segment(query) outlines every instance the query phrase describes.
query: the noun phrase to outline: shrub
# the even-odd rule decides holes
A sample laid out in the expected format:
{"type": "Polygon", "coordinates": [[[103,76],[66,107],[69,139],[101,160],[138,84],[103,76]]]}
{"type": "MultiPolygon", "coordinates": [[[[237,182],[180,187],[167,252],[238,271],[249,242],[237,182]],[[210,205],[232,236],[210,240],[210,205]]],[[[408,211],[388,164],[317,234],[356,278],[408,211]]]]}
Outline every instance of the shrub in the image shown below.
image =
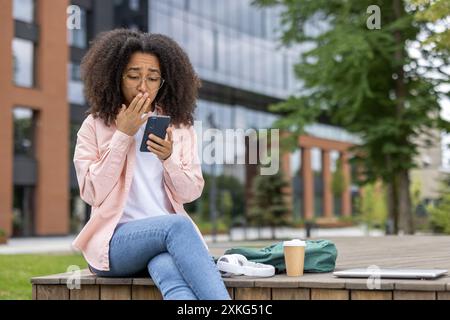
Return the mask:
{"type": "Polygon", "coordinates": [[[440,233],[450,234],[450,188],[447,188],[440,201],[436,206],[429,206],[428,210],[430,214],[430,224],[433,231],[440,233]]]}

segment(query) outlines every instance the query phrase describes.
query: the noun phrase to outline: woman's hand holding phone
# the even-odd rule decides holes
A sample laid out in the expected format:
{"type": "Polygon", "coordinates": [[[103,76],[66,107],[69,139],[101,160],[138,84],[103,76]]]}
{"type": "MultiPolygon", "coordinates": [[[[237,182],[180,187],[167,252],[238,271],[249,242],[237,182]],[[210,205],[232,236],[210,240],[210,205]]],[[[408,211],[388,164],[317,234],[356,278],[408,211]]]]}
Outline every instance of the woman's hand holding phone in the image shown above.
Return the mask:
{"type": "Polygon", "coordinates": [[[171,156],[173,144],[172,135],[172,128],[167,128],[166,133],[167,131],[167,135],[166,139],[162,139],[157,136],[153,134],[148,135],[149,140],[147,140],[147,148],[152,152],[157,155],[157,157],[161,160],[165,160],[171,156]]]}
{"type": "Polygon", "coordinates": [[[123,104],[116,118],[116,125],[117,129],[126,134],[130,136],[134,136],[139,129],[147,120],[151,115],[150,111],[146,117],[141,117],[147,109],[151,102],[149,98],[147,93],[143,94],[139,93],[133,100],[130,104],[128,108],[123,104]]]}

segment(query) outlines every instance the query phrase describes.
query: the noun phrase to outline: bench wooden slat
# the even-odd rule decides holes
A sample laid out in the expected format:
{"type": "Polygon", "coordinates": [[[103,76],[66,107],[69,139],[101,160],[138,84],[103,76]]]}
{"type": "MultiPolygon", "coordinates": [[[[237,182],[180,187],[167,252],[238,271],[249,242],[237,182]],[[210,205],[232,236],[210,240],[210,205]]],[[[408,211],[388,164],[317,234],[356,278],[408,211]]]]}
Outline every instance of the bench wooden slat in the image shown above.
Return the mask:
{"type": "Polygon", "coordinates": [[[447,292],[437,292],[437,299],[440,300],[450,300],[450,292],[446,291],[447,292]]]}
{"type": "Polygon", "coordinates": [[[131,300],[131,285],[127,285],[116,284],[112,285],[100,285],[100,300],[131,300]]]}
{"type": "Polygon", "coordinates": [[[449,280],[448,278],[439,278],[441,279],[429,280],[399,280],[395,281],[395,290],[421,291],[446,291],[446,285],[449,280]]]}
{"type": "Polygon", "coordinates": [[[392,300],[393,295],[392,291],[385,291],[365,290],[351,290],[350,294],[351,300],[392,300]]]}
{"type": "Polygon", "coordinates": [[[60,277],[60,284],[65,285],[75,285],[77,280],[80,285],[92,285],[96,284],[97,278],[96,276],[92,275],[83,275],[78,278],[75,274],[64,274],[64,275],[60,277]]]}
{"type": "Polygon", "coordinates": [[[150,278],[133,278],[132,283],[134,285],[138,285],[153,286],[155,285],[153,280],[150,278]]]}
{"type": "MultiPolygon", "coordinates": [[[[77,274],[70,272],[66,272],[57,274],[42,276],[32,277],[30,281],[33,284],[66,284],[68,279],[73,279],[77,274]]],[[[91,273],[88,269],[81,269],[79,276],[80,284],[95,284],[97,277],[91,273]]]]}
{"type": "Polygon", "coordinates": [[[408,291],[394,290],[393,295],[393,299],[396,300],[435,300],[436,298],[436,292],[432,291],[408,291]]]}
{"type": "Polygon", "coordinates": [[[227,290],[229,294],[231,299],[234,300],[234,288],[232,287],[227,287],[227,290]]]}
{"type": "Polygon", "coordinates": [[[235,276],[237,277],[223,278],[224,282],[227,287],[235,287],[233,288],[242,287],[254,287],[255,285],[255,279],[254,277],[240,276],[235,276]]]}
{"type": "Polygon", "coordinates": [[[70,296],[70,300],[99,300],[100,298],[100,287],[97,285],[93,285],[87,284],[89,285],[82,284],[84,285],[81,285],[80,289],[75,289],[69,290],[70,296]]]}
{"type": "Polygon", "coordinates": [[[379,288],[374,288],[371,290],[368,286],[367,279],[345,279],[345,287],[346,289],[357,290],[369,290],[373,291],[382,290],[393,290],[394,288],[394,282],[390,280],[386,279],[379,279],[376,283],[374,282],[368,283],[373,286],[378,286],[379,284],[379,288]]]}
{"type": "Polygon", "coordinates": [[[271,300],[271,289],[269,288],[261,288],[263,287],[253,288],[235,287],[234,290],[234,299],[237,300],[271,300]]]}
{"type": "Polygon", "coordinates": [[[318,288],[339,289],[345,289],[345,280],[335,278],[330,272],[325,274],[304,274],[299,280],[299,287],[304,288],[318,288]]]}
{"type": "Polygon", "coordinates": [[[37,300],[37,285],[33,284],[32,285],[32,300],[37,300]]]}
{"type": "Polygon", "coordinates": [[[282,288],[298,288],[299,286],[300,281],[301,277],[288,277],[285,275],[275,275],[274,277],[266,278],[255,278],[254,283],[255,281],[254,286],[257,287],[261,287],[282,288]]]}
{"type": "Polygon", "coordinates": [[[124,278],[106,277],[97,277],[96,282],[96,284],[105,285],[131,285],[133,282],[133,278],[124,278]]]}
{"type": "Polygon", "coordinates": [[[349,292],[348,290],[338,289],[330,289],[316,288],[312,288],[311,291],[311,300],[349,300],[349,292]]]}
{"type": "Polygon", "coordinates": [[[31,278],[30,282],[33,284],[60,284],[60,279],[65,275],[67,275],[67,273],[61,273],[57,274],[43,276],[39,276],[31,278]]]}
{"type": "Polygon", "coordinates": [[[163,298],[160,292],[156,286],[155,286],[132,285],[132,291],[131,295],[133,300],[162,300],[163,298]]]}
{"type": "Polygon", "coordinates": [[[65,286],[54,284],[51,284],[47,285],[38,285],[37,290],[37,300],[69,300],[69,289],[65,286]]]}
{"type": "Polygon", "coordinates": [[[272,288],[272,300],[310,300],[310,291],[309,289],[301,288],[283,288],[276,287],[272,288]]]}

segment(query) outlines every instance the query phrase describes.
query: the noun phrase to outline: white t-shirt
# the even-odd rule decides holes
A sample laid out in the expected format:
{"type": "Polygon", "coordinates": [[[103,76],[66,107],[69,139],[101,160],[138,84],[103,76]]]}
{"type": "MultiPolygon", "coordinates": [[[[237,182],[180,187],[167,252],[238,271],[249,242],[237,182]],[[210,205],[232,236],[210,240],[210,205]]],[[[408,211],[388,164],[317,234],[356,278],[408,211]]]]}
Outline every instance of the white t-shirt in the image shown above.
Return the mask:
{"type": "Polygon", "coordinates": [[[163,168],[161,160],[152,152],[140,152],[140,147],[146,124],[145,122],[134,136],[136,143],[136,158],[132,182],[130,188],[127,201],[125,205],[123,213],[119,223],[151,217],[173,213],[174,211],[165,191],[163,183],[163,168]]]}

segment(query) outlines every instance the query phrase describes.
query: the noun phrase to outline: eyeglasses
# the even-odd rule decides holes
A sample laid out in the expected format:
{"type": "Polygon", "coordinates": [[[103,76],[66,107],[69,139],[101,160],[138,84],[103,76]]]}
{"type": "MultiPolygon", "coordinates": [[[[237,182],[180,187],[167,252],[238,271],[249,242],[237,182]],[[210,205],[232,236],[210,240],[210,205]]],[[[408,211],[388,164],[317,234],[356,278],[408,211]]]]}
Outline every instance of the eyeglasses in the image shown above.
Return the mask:
{"type": "MultiPolygon", "coordinates": [[[[141,85],[142,81],[144,80],[141,76],[132,74],[127,74],[123,76],[124,86],[128,88],[135,88],[141,85]]],[[[162,77],[156,76],[150,76],[145,78],[145,79],[146,86],[151,90],[159,90],[163,85],[165,81],[162,77]]]]}

